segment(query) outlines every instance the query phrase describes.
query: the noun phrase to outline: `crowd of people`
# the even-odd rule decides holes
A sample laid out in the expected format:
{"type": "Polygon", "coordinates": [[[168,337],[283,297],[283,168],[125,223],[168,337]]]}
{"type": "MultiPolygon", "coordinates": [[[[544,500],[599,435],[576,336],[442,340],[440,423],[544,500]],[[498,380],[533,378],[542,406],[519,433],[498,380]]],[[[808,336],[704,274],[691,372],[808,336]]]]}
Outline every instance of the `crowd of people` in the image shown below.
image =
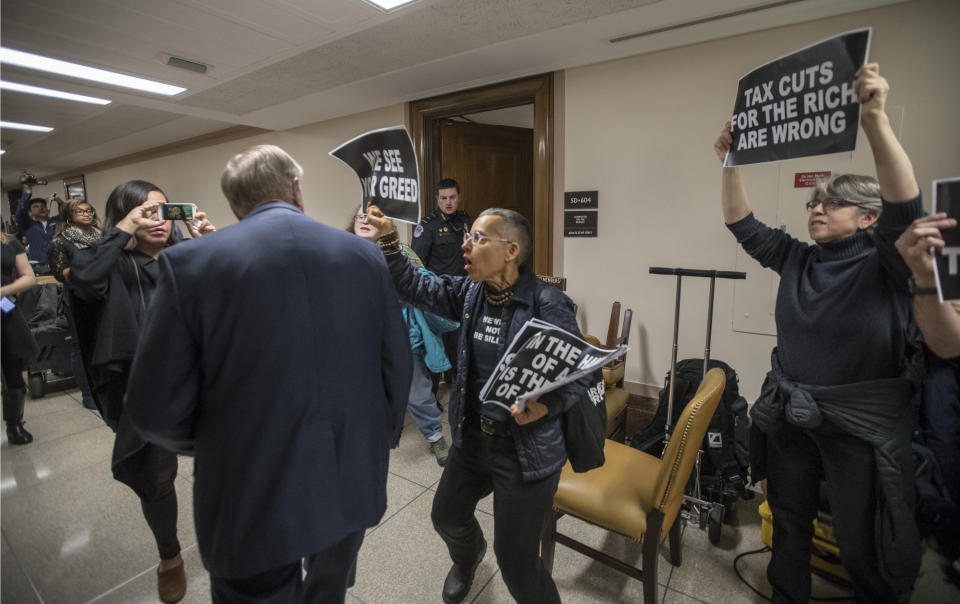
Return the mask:
{"type": "MultiPolygon", "coordinates": [[[[459,209],[460,184],[446,178],[437,187],[437,209],[415,228],[411,247],[401,241],[393,222],[376,206],[356,208],[345,231],[305,216],[299,163],[279,147],[258,144],[229,160],[219,184],[239,223],[218,231],[202,212],[183,226],[158,218],[157,208],[168,201],[159,186],[137,179],[117,186],[106,201],[103,226],[87,200],[69,200],[50,218],[45,200],[20,199],[20,237],[3,234],[2,295],[12,299],[34,285],[32,262],[45,264],[63,287],[77,346],[74,367],[86,406],[95,407],[116,435],[111,463],[113,476],[136,493],[158,549],[158,595],[164,603],[182,600],[187,587],[177,534],[177,453],[195,456],[195,527],[214,602],[342,602],[356,575],[356,562],[366,529],[377,524],[385,511],[389,449],[397,445],[407,410],[443,470],[430,516],[452,563],[440,591],[444,603],[463,602],[488,543],[475,516],[478,500],[494,493],[494,552],[510,596],[522,604],[561,601],[556,585],[540,559],[540,534],[566,460],[563,417],[588,388],[586,377],[509,410],[481,403],[479,393],[522,324],[536,317],[579,336],[573,303],[562,291],[539,280],[528,265],[534,239],[529,221],[515,211],[490,207],[473,220],[459,209]],[[449,370],[450,443],[443,436],[441,410],[431,376],[449,370]]],[[[749,255],[781,276],[776,305],[777,343],[760,397],[753,407],[752,480],[765,478],[773,520],[773,553],[767,572],[776,602],[807,602],[810,597],[810,552],[821,481],[825,480],[841,555],[859,602],[897,602],[908,595],[918,572],[922,545],[914,516],[911,403],[924,344],[943,359],[960,356],[960,308],[938,302],[932,257],[956,222],[942,214],[925,217],[912,164],[892,131],[885,109],[889,86],[874,63],[858,70],[855,88],[861,107],[861,122],[875,160],[876,177],[842,174],[819,181],[807,203],[809,244],[758,221],[751,210],[739,167],[722,170],[721,200],[724,223],[749,255]]],[[[37,348],[17,307],[3,314],[3,415],[10,444],[27,444],[32,438],[23,425],[25,362],[37,348]]],[[[722,162],[733,140],[728,122],[713,145],[722,162]]]]}

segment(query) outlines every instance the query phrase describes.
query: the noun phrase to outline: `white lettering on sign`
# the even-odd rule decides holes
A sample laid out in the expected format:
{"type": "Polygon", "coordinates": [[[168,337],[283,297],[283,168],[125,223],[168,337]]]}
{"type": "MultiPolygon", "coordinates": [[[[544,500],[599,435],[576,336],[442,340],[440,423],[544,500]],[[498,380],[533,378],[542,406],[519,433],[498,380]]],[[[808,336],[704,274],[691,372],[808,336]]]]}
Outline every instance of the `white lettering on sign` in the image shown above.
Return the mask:
{"type": "Polygon", "coordinates": [[[943,247],[942,253],[948,260],[948,274],[952,276],[957,275],[958,271],[958,267],[957,256],[960,255],[960,247],[955,246],[953,247],[943,247]]]}

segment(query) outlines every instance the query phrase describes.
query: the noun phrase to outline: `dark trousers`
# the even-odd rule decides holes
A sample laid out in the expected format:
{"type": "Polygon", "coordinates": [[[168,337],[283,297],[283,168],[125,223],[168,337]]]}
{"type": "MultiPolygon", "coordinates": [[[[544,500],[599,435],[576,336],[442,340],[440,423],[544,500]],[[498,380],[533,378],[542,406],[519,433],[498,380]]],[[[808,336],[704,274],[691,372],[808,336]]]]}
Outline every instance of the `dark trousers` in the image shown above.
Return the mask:
{"type": "Polygon", "coordinates": [[[433,502],[432,517],[434,527],[446,544],[453,563],[465,566],[473,565],[480,552],[484,538],[474,512],[478,501],[490,493],[494,492],[494,550],[505,583],[514,599],[521,604],[559,603],[560,599],[554,581],[544,567],[540,557],[540,533],[545,517],[550,511],[559,480],[560,471],[538,481],[523,482],[513,439],[482,434],[478,428],[468,425],[464,430],[461,445],[452,447],[433,502]]]}
{"type": "Polygon", "coordinates": [[[215,604],[285,604],[304,603],[317,604],[344,603],[347,589],[353,585],[355,580],[357,555],[363,540],[364,532],[358,531],[325,549],[303,559],[253,576],[242,578],[228,578],[211,575],[211,587],[212,599],[215,604]],[[302,577],[305,568],[306,580],[302,577]]]}
{"type": "Polygon", "coordinates": [[[820,480],[825,478],[841,559],[854,585],[857,602],[897,602],[897,595],[880,575],[874,537],[874,523],[876,508],[876,467],[873,448],[865,442],[842,432],[806,431],[786,423],[781,429],[767,436],[768,458],[768,498],[773,517],[772,557],[767,570],[768,579],[774,590],[774,602],[809,602],[811,588],[810,571],[811,541],[814,533],[813,522],[819,507],[820,480]]]}

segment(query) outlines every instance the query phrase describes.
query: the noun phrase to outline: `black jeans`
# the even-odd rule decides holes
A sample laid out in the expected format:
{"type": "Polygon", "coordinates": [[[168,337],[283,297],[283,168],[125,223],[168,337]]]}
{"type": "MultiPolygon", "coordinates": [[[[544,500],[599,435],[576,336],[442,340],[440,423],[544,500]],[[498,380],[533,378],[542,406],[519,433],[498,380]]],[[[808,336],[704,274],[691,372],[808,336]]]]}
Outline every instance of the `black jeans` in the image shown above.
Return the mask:
{"type": "Polygon", "coordinates": [[[444,540],[454,563],[466,566],[473,564],[480,552],[483,540],[482,531],[474,514],[478,501],[492,491],[494,495],[494,550],[505,583],[514,599],[521,604],[559,603],[560,599],[553,579],[543,566],[540,556],[540,533],[546,515],[550,512],[560,476],[560,471],[538,481],[523,482],[513,439],[482,434],[476,424],[464,427],[461,445],[452,447],[433,502],[432,518],[435,529],[444,540]]]}
{"type": "Polygon", "coordinates": [[[357,555],[364,537],[363,530],[347,535],[344,539],[304,559],[245,578],[226,578],[211,574],[211,593],[214,604],[292,604],[296,603],[325,604],[344,602],[347,589],[353,585],[355,580],[357,555]],[[306,569],[306,580],[303,579],[302,569],[306,569]]]}
{"type": "Polygon", "coordinates": [[[814,531],[812,523],[818,511],[821,478],[825,478],[841,559],[854,585],[857,602],[897,602],[897,595],[880,575],[874,536],[874,523],[877,499],[876,466],[873,447],[861,440],[841,432],[807,431],[786,423],[779,431],[767,435],[768,459],[768,499],[773,517],[772,557],[767,570],[768,579],[774,590],[774,602],[808,603],[811,589],[810,570],[811,541],[814,531]]]}

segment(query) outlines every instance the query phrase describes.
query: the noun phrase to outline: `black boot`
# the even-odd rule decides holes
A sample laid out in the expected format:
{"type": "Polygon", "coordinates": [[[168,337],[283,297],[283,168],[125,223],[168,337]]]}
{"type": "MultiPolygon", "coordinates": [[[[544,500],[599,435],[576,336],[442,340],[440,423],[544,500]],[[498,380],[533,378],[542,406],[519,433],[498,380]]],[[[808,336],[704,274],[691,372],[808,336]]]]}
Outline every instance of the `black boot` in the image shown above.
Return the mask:
{"type": "Polygon", "coordinates": [[[8,389],[3,395],[3,418],[6,423],[6,429],[8,440],[12,445],[18,445],[27,444],[33,441],[33,436],[23,426],[23,418],[25,395],[25,390],[21,388],[19,389],[8,389]]]}
{"type": "Polygon", "coordinates": [[[486,541],[483,541],[479,555],[474,563],[468,567],[457,564],[452,566],[444,582],[442,596],[443,601],[447,604],[456,604],[462,601],[468,594],[472,585],[475,573],[478,567],[485,555],[487,547],[486,541]]]}

